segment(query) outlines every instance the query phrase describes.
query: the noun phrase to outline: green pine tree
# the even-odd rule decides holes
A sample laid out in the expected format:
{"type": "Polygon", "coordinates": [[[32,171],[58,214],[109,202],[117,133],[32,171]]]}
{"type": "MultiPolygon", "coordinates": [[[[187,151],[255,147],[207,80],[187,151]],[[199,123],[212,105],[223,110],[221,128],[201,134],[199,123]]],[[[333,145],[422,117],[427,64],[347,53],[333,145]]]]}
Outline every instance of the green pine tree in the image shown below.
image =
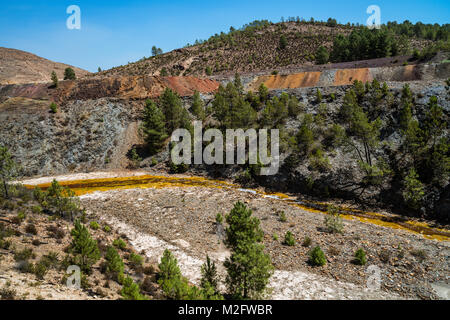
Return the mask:
{"type": "Polygon", "coordinates": [[[70,251],[73,256],[73,262],[79,266],[81,270],[85,272],[90,273],[92,265],[96,263],[100,258],[100,252],[97,243],[97,241],[93,240],[87,228],[78,220],[74,223],[74,229],[71,230],[72,240],[70,251]]]}

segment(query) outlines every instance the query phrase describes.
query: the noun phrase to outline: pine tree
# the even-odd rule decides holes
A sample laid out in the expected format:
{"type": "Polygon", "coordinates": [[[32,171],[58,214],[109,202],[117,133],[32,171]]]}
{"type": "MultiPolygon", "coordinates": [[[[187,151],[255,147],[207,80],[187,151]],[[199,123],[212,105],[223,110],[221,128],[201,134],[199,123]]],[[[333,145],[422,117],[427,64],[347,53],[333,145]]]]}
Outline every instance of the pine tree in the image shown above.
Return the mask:
{"type": "Polygon", "coordinates": [[[252,211],[246,207],[243,203],[237,202],[231,212],[226,216],[226,220],[229,226],[226,230],[226,244],[232,251],[231,257],[227,259],[224,264],[228,274],[226,279],[226,283],[230,294],[234,298],[241,299],[258,298],[264,295],[269,279],[273,272],[273,268],[270,257],[264,253],[264,247],[261,243],[263,236],[263,232],[259,226],[260,222],[257,218],[251,218],[252,211]]]}
{"type": "Polygon", "coordinates": [[[111,246],[107,248],[107,252],[105,258],[107,262],[106,267],[106,273],[112,278],[119,282],[123,276],[124,268],[124,264],[122,259],[115,248],[111,246]]]}
{"type": "Polygon", "coordinates": [[[74,223],[74,229],[72,229],[71,234],[73,238],[71,244],[70,251],[73,256],[73,262],[78,265],[85,272],[89,273],[91,270],[91,266],[97,262],[100,258],[100,252],[97,243],[97,241],[93,240],[87,228],[78,220],[74,223]]]}
{"type": "Polygon", "coordinates": [[[204,290],[208,290],[212,289],[213,293],[218,293],[218,278],[217,269],[215,263],[211,261],[210,257],[208,255],[206,258],[206,262],[202,265],[201,270],[202,277],[200,283],[200,287],[204,290]]]}
{"type": "Polygon", "coordinates": [[[56,88],[58,87],[58,79],[57,75],[55,71],[52,71],[51,75],[51,79],[53,84],[53,87],[56,88]]]}
{"type": "Polygon", "coordinates": [[[192,112],[197,118],[198,119],[203,121],[204,120],[206,116],[205,113],[203,100],[201,98],[199,92],[196,91],[193,97],[192,112]]]}
{"type": "Polygon", "coordinates": [[[143,133],[148,146],[152,153],[156,153],[160,151],[162,147],[167,136],[165,126],[165,118],[163,113],[157,105],[151,100],[147,100],[146,105],[144,109],[144,117],[141,129],[143,133]]]}
{"type": "Polygon", "coordinates": [[[13,178],[17,177],[18,173],[19,166],[16,164],[7,148],[3,146],[0,146],[0,177],[3,188],[3,191],[6,198],[9,198],[8,187],[8,182],[12,180],[13,178]]]}
{"type": "Polygon", "coordinates": [[[405,201],[410,208],[415,210],[419,209],[423,200],[425,193],[424,189],[424,185],[420,182],[419,178],[414,168],[411,169],[406,177],[405,176],[404,185],[403,196],[405,201]]]}
{"type": "Polygon", "coordinates": [[[70,68],[66,68],[64,74],[64,80],[76,80],[76,76],[75,72],[72,68],[68,67],[70,68]]]}
{"type": "Polygon", "coordinates": [[[321,45],[316,53],[316,63],[319,64],[324,64],[328,63],[329,59],[329,54],[326,48],[322,46],[321,45]]]}

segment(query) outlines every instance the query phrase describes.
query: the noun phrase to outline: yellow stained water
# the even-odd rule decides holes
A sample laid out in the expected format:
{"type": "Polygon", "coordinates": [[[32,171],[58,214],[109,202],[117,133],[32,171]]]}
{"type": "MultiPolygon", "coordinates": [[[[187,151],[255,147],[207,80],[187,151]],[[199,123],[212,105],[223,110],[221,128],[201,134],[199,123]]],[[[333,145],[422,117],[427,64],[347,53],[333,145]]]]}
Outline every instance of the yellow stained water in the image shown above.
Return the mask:
{"type": "MultiPolygon", "coordinates": [[[[78,196],[95,192],[101,192],[113,190],[135,189],[140,188],[144,189],[151,188],[159,189],[181,187],[196,187],[226,189],[231,189],[240,190],[240,186],[223,181],[210,179],[199,177],[176,177],[154,176],[147,175],[140,176],[113,178],[64,181],[60,182],[60,184],[69,188],[75,192],[78,196]]],[[[356,219],[360,221],[394,229],[399,229],[408,231],[419,234],[429,239],[433,239],[441,241],[450,241],[450,231],[431,227],[427,224],[423,222],[411,221],[405,221],[400,218],[389,217],[380,213],[370,212],[366,212],[346,207],[341,207],[340,210],[346,213],[341,216],[345,219],[352,220],[356,219]]],[[[326,204],[324,203],[309,201],[303,201],[300,203],[288,195],[280,193],[267,193],[257,190],[247,190],[263,197],[268,196],[275,198],[306,211],[316,213],[326,213],[326,204]]],[[[38,185],[39,188],[45,189],[49,187],[50,183],[38,185]]],[[[26,186],[33,189],[36,186],[26,186]]]]}

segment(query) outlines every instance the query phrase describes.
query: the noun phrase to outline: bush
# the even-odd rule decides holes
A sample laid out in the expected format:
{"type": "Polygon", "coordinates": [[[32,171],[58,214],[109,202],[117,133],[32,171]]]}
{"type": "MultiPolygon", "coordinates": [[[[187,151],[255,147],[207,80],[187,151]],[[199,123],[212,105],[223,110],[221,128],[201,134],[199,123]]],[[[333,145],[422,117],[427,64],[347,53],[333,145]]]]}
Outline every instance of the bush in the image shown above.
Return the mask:
{"type": "Polygon", "coordinates": [[[19,262],[22,261],[27,261],[30,259],[35,257],[35,254],[34,254],[32,249],[28,248],[26,248],[20,251],[16,252],[15,251],[14,257],[15,261],[19,262]]]}
{"type": "Polygon", "coordinates": [[[100,224],[99,226],[98,222],[94,221],[91,221],[90,224],[90,228],[93,230],[97,230],[100,228],[100,224]]]}
{"type": "Polygon", "coordinates": [[[123,283],[123,287],[121,291],[121,294],[124,300],[148,300],[145,296],[140,293],[140,289],[138,284],[135,283],[131,277],[127,276],[124,280],[123,283]]]}
{"type": "Polygon", "coordinates": [[[365,265],[367,262],[366,255],[365,251],[361,248],[357,250],[355,254],[354,263],[358,265],[365,265]]]}
{"type": "Polygon", "coordinates": [[[57,107],[56,103],[52,102],[49,107],[51,113],[56,114],[58,111],[58,105],[57,107]]]}
{"type": "Polygon", "coordinates": [[[110,233],[111,232],[111,228],[109,226],[105,225],[103,229],[105,231],[103,232],[110,233]]]}
{"type": "Polygon", "coordinates": [[[338,210],[339,209],[334,206],[329,206],[327,210],[327,214],[324,220],[324,223],[327,231],[331,233],[342,233],[344,229],[343,222],[343,221],[338,211],[338,210]]]}
{"type": "Polygon", "coordinates": [[[312,243],[312,242],[311,238],[307,237],[306,236],[302,244],[303,247],[310,247],[312,243]]]}
{"type": "Polygon", "coordinates": [[[26,233],[34,235],[37,235],[38,233],[38,232],[35,225],[31,223],[29,224],[27,224],[27,226],[25,228],[26,233]]]}
{"type": "Polygon", "coordinates": [[[57,88],[58,86],[58,79],[57,75],[55,71],[54,70],[51,74],[51,78],[53,85],[54,88],[57,88]]]}
{"type": "Polygon", "coordinates": [[[216,216],[216,224],[222,224],[223,222],[223,215],[220,213],[219,212],[216,216]]]}
{"type": "Polygon", "coordinates": [[[293,235],[289,230],[285,235],[284,244],[288,246],[295,246],[295,239],[293,235]]]}
{"type": "Polygon", "coordinates": [[[279,220],[284,223],[285,222],[287,222],[287,217],[284,211],[283,211],[279,213],[279,220]]]}
{"type": "Polygon", "coordinates": [[[133,253],[130,253],[129,258],[129,260],[134,270],[141,268],[143,264],[144,260],[144,259],[141,255],[133,253]]]}
{"type": "Polygon", "coordinates": [[[120,238],[119,238],[115,240],[114,239],[113,244],[114,246],[122,250],[125,250],[127,246],[126,242],[120,238]]]}
{"type": "Polygon", "coordinates": [[[321,250],[320,246],[316,246],[315,248],[310,251],[309,256],[309,263],[314,266],[324,266],[327,262],[324,252],[321,250]]]}

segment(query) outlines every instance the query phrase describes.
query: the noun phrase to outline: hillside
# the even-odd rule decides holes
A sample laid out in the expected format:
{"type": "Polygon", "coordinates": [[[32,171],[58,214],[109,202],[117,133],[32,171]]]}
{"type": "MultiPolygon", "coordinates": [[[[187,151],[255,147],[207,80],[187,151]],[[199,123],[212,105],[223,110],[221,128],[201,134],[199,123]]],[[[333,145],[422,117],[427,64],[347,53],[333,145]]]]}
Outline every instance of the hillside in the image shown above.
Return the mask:
{"type": "MultiPolygon", "coordinates": [[[[236,72],[243,73],[270,72],[315,65],[317,50],[322,46],[331,52],[335,38],[339,35],[348,36],[351,32],[360,28],[349,25],[330,25],[320,22],[315,23],[305,22],[287,22],[274,24],[266,21],[257,21],[238,30],[231,29],[229,33],[217,34],[205,41],[197,41],[195,45],[188,45],[183,48],[148,58],[144,58],[136,62],[113,68],[94,75],[99,76],[162,75],[182,76],[191,75],[195,76],[232,75],[236,72]]],[[[409,36],[409,46],[405,45],[400,36],[395,36],[395,41],[399,46],[397,54],[409,54],[412,48],[422,49],[432,42],[431,41],[413,36],[409,36]]]]}
{"type": "Polygon", "coordinates": [[[72,66],[51,61],[40,57],[30,53],[14,49],[0,47],[0,84],[19,84],[43,82],[51,82],[51,72],[54,71],[57,73],[59,79],[63,79],[64,70],[68,67],[70,67],[74,69],[77,76],[82,77],[89,74],[89,72],[72,66]]]}

